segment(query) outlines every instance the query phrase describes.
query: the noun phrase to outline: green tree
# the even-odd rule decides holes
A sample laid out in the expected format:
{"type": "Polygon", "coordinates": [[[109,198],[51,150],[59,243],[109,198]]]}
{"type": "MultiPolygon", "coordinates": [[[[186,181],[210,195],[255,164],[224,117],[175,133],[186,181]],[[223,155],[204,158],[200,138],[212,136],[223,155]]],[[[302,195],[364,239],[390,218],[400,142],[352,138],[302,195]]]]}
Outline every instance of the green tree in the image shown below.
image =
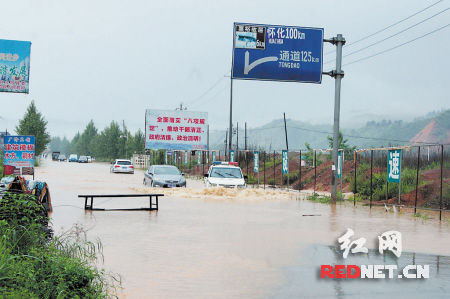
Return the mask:
{"type": "MultiPolygon", "coordinates": [[[[350,146],[347,139],[344,139],[344,137],[341,131],[339,132],[338,143],[338,149],[343,149],[346,155],[352,154],[352,152],[357,148],[354,146],[350,146]]],[[[329,142],[329,146],[331,150],[333,147],[333,138],[332,136],[328,136],[327,138],[329,142]]]]}
{"type": "Polygon", "coordinates": [[[50,136],[47,130],[47,122],[40,112],[36,108],[34,101],[32,101],[24,115],[24,117],[20,120],[18,125],[15,129],[18,135],[30,135],[35,136],[36,141],[35,148],[35,155],[37,156],[41,154],[45,149],[47,145],[50,141],[50,136]]]}
{"type": "Polygon", "coordinates": [[[77,150],[79,155],[91,155],[93,154],[93,150],[91,148],[91,143],[93,139],[97,136],[97,129],[94,124],[92,119],[86,127],[83,133],[82,133],[78,142],[77,150]]]}

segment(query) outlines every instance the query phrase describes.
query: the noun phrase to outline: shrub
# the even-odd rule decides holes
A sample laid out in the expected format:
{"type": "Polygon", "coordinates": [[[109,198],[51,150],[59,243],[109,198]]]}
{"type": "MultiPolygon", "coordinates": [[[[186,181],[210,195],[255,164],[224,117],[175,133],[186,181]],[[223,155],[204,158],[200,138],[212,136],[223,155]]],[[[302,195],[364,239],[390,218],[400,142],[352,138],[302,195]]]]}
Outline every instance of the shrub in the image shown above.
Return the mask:
{"type": "Polygon", "coordinates": [[[33,196],[26,194],[20,194],[6,193],[0,201],[0,298],[107,298],[112,289],[119,280],[96,268],[94,263],[101,252],[100,243],[95,244],[87,240],[86,235],[83,230],[77,227],[62,235],[51,239],[46,230],[48,223],[48,218],[45,209],[37,203],[33,196]]]}

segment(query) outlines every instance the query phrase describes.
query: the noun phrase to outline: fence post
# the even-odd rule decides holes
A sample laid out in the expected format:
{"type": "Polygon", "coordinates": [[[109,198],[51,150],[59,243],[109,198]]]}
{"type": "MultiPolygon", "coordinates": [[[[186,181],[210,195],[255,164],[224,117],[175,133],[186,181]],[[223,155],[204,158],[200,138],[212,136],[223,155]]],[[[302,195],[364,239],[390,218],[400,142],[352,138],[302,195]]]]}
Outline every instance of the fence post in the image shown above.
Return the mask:
{"type": "Polygon", "coordinates": [[[263,166],[264,164],[264,179],[263,177],[264,183],[264,189],[265,191],[266,179],[266,163],[265,165],[266,159],[266,153],[264,150],[263,166]]]}
{"type": "Polygon", "coordinates": [[[249,163],[248,158],[248,153],[249,152],[245,151],[246,168],[247,176],[249,175],[249,171],[248,164],[249,163]]]}
{"type": "Polygon", "coordinates": [[[312,150],[314,151],[314,191],[313,195],[317,194],[316,193],[316,163],[317,165],[316,160],[316,150],[312,150]]]}
{"type": "Polygon", "coordinates": [[[416,184],[415,197],[414,210],[414,214],[416,214],[417,205],[418,193],[418,182],[419,178],[420,160],[420,146],[418,146],[417,166],[416,175],[416,184]]]}
{"type": "Polygon", "coordinates": [[[442,197],[443,179],[443,169],[444,151],[444,146],[445,145],[441,144],[441,153],[440,170],[440,213],[439,218],[441,222],[442,218],[442,201],[442,197]]]}
{"type": "MultiPolygon", "coordinates": [[[[386,178],[386,201],[388,201],[389,197],[389,188],[388,175],[386,178]]],[[[386,159],[386,168],[388,168],[388,164],[389,154],[387,154],[386,159]]],[[[387,174],[387,169],[386,172],[387,174]]]]}
{"type": "Polygon", "coordinates": [[[275,173],[275,152],[274,150],[273,163],[273,183],[274,187],[276,186],[275,173]]]}
{"type": "Polygon", "coordinates": [[[302,188],[301,173],[301,160],[302,162],[301,155],[301,151],[300,149],[299,156],[299,190],[303,189],[302,188]]]}
{"type": "Polygon", "coordinates": [[[356,205],[356,201],[357,185],[357,154],[356,149],[354,152],[354,206],[356,205]]]}
{"type": "Polygon", "coordinates": [[[373,150],[371,150],[371,154],[370,167],[370,208],[372,207],[372,203],[373,189],[372,183],[373,175],[373,150]]]}

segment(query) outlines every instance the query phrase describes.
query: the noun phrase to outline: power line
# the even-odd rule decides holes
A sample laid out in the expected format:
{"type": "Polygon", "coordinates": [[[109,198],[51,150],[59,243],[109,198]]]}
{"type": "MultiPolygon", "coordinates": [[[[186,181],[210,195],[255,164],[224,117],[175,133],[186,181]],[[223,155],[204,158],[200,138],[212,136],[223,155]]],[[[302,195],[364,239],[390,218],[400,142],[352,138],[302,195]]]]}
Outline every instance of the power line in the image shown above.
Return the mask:
{"type": "Polygon", "coordinates": [[[352,61],[343,65],[343,66],[347,66],[358,62],[366,60],[371,58],[385,53],[405,45],[420,39],[427,36],[444,29],[449,26],[450,26],[450,24],[448,24],[434,30],[420,36],[408,41],[393,47],[387,49],[368,56],[352,61]]]}
{"type": "MultiPolygon", "coordinates": [[[[346,45],[346,47],[353,45],[384,31],[401,23],[425,11],[443,1],[444,0],[440,0],[418,11],[411,15],[407,16],[407,17],[396,22],[373,33],[363,37],[353,42],[346,45]]],[[[335,52],[334,50],[326,53],[324,54],[327,55],[335,52]]]]}
{"type": "MultiPolygon", "coordinates": [[[[364,47],[349,53],[343,56],[343,57],[347,57],[362,51],[373,46],[385,41],[400,34],[425,22],[449,10],[450,8],[449,6],[448,8],[444,9],[433,15],[425,19],[406,28],[400,31],[380,40],[368,45],[364,47]]],[[[333,59],[326,62],[323,64],[327,64],[332,62],[336,60],[333,59]]]]}
{"type": "Polygon", "coordinates": [[[202,105],[214,99],[225,90],[229,87],[228,86],[224,86],[223,88],[218,91],[215,95],[210,98],[206,98],[208,99],[206,101],[202,101],[196,104],[192,105],[192,107],[196,107],[200,105],[202,105]]]}
{"type": "Polygon", "coordinates": [[[225,77],[226,73],[225,75],[221,77],[210,87],[203,93],[199,96],[193,100],[189,102],[191,105],[202,98],[218,85],[225,77]]]}

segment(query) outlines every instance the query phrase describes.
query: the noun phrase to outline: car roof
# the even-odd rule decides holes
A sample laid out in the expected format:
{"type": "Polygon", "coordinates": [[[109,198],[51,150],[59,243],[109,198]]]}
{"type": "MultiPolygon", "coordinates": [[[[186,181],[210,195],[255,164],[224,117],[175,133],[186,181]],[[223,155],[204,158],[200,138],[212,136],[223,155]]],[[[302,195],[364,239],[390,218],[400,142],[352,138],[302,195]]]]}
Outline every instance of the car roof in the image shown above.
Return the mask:
{"type": "Polygon", "coordinates": [[[242,169],[238,166],[234,165],[222,164],[213,165],[215,164],[211,165],[211,168],[215,167],[222,168],[235,168],[242,169]]]}
{"type": "Polygon", "coordinates": [[[115,160],[116,162],[121,161],[126,161],[131,162],[131,160],[123,159],[117,159],[115,160]]]}
{"type": "Polygon", "coordinates": [[[157,167],[161,167],[174,168],[178,168],[176,166],[172,165],[152,165],[150,166],[157,167]]]}

